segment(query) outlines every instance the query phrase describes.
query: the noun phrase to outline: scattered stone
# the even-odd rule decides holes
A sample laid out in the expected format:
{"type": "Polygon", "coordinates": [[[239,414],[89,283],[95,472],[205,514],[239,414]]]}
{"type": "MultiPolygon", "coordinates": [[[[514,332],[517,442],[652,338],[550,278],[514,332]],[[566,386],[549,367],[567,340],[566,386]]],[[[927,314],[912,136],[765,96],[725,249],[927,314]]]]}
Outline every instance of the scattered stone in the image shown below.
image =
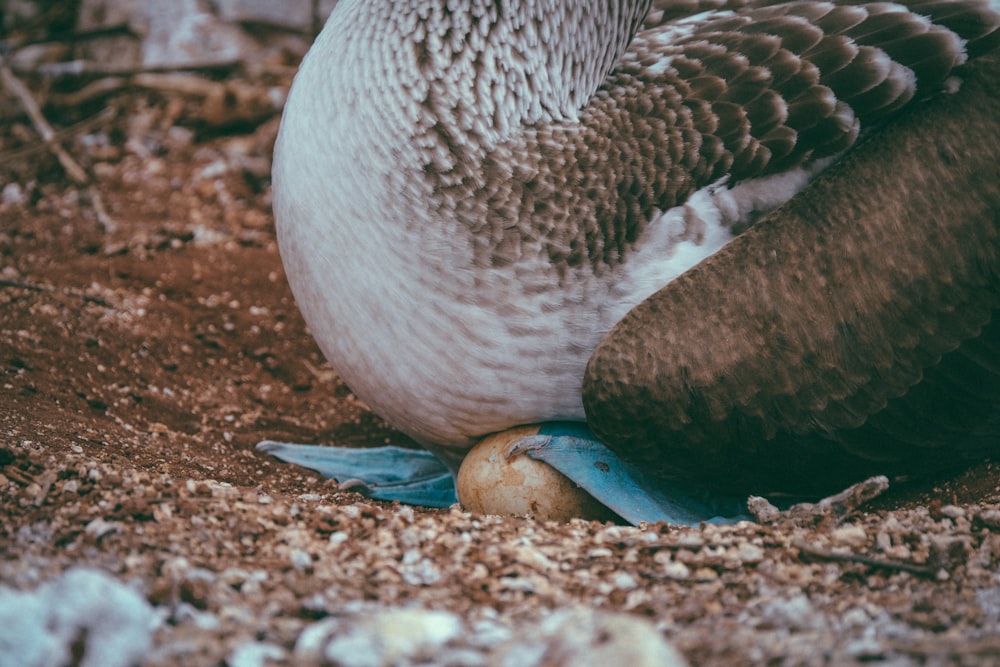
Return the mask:
{"type": "Polygon", "coordinates": [[[266,667],[274,661],[284,661],[287,657],[287,651],[282,647],[272,643],[250,642],[236,647],[227,659],[227,667],[266,667]]]}
{"type": "Polygon", "coordinates": [[[867,544],[868,538],[866,531],[861,525],[855,524],[850,524],[838,527],[831,531],[830,538],[833,543],[859,548],[867,544]]]}
{"type": "Polygon", "coordinates": [[[129,667],[139,662],[149,649],[156,624],[156,616],[146,600],[134,590],[101,571],[84,568],[74,568],[32,591],[20,591],[4,587],[0,588],[0,667],[47,667],[72,664],[82,667],[129,667]]]}
{"type": "Polygon", "coordinates": [[[384,667],[426,663],[443,651],[446,645],[460,637],[463,631],[463,623],[456,615],[444,612],[400,608],[396,609],[383,609],[327,619],[305,629],[297,640],[293,657],[302,664],[344,667],[384,667]]]}
{"type": "Polygon", "coordinates": [[[3,186],[2,192],[0,192],[0,200],[3,204],[12,205],[19,205],[25,201],[25,195],[23,189],[20,184],[12,182],[3,186]]]}
{"type": "Polygon", "coordinates": [[[688,662],[662,636],[648,620],[625,614],[604,612],[582,607],[558,610],[537,625],[530,625],[516,629],[514,638],[499,650],[489,663],[491,667],[607,667],[614,665],[641,667],[684,667],[688,662]]]}

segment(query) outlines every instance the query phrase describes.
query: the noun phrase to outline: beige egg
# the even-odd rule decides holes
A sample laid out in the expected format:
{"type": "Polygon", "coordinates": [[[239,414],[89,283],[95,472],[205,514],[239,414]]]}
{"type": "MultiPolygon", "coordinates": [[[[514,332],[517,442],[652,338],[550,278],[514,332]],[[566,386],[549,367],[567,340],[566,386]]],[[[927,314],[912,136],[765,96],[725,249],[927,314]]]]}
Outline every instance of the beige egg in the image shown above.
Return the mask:
{"type": "Polygon", "coordinates": [[[462,463],[457,478],[457,492],[459,500],[464,508],[475,513],[522,516],[529,515],[542,520],[567,521],[572,518],[611,520],[616,518],[614,514],[571,480],[547,464],[523,454],[507,459],[505,455],[509,447],[520,438],[537,434],[539,426],[524,426],[504,431],[485,438],[472,449],[462,463]]]}

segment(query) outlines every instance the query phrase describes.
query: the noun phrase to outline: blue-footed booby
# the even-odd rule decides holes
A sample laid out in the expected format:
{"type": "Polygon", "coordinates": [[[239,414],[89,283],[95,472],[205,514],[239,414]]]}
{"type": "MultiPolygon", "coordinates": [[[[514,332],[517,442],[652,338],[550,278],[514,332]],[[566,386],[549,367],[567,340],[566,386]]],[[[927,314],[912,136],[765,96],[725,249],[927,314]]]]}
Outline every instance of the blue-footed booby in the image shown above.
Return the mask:
{"type": "Polygon", "coordinates": [[[627,521],[696,522],[741,513],[730,501],[751,490],[822,491],[872,471],[889,473],[1000,442],[1000,325],[991,319],[1000,302],[1000,74],[1000,8],[986,0],[811,1],[651,0],[341,0],[305,58],[291,89],[275,150],[272,184],[279,249],[295,298],[325,357],[359,398],[427,451],[320,447],[264,442],[260,449],[340,479],[361,477],[374,497],[443,506],[455,501],[453,478],[468,450],[487,435],[530,424],[542,425],[510,447],[551,464],[627,521]]]}

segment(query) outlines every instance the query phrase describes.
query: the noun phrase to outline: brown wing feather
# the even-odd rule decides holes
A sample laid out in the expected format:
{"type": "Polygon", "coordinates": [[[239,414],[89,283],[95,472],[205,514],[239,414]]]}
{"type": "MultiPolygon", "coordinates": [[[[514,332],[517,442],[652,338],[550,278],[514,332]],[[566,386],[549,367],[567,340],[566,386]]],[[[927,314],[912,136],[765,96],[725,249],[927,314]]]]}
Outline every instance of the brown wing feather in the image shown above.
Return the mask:
{"type": "Polygon", "coordinates": [[[983,2],[940,3],[916,1],[902,4],[912,5],[913,13],[898,11],[899,6],[886,3],[840,5],[829,2],[758,3],[764,5],[703,23],[692,35],[677,42],[683,54],[677,65],[678,74],[685,79],[696,62],[702,76],[716,76],[727,82],[727,89],[711,99],[750,105],[769,91],[771,116],[758,112],[750,123],[729,114],[723,119],[733,123],[720,131],[739,142],[730,149],[737,154],[733,168],[739,177],[752,176],[760,164],[752,147],[747,154],[747,137],[760,141],[781,122],[802,137],[793,151],[780,150],[783,160],[763,164],[765,172],[785,168],[797,161],[846,149],[858,135],[853,121],[872,122],[900,108],[911,99],[920,85],[923,97],[937,90],[955,66],[966,58],[965,50],[978,51],[1000,35],[996,19],[983,2]],[[782,100],[788,107],[811,112],[785,114],[777,100],[782,100]],[[742,166],[739,155],[750,155],[742,166]]]}
{"type": "Polygon", "coordinates": [[[919,4],[924,13],[940,12],[968,33],[957,34],[914,13],[888,10],[888,3],[786,2],[700,20],[688,36],[664,40],[664,26],[649,27],[635,37],[625,58],[574,120],[531,127],[481,160],[455,160],[455,172],[428,174],[445,202],[485,201],[485,213],[470,214],[477,264],[504,266],[536,253],[564,276],[581,269],[600,273],[624,260],[655,213],[684,203],[695,191],[727,176],[731,183],[786,170],[819,158],[837,155],[857,142],[862,127],[898,110],[916,95],[926,97],[939,90],[947,73],[964,58],[962,39],[987,40],[997,19],[981,0],[958,0],[965,13],[934,3],[919,4]],[[884,34],[901,60],[894,61],[879,46],[884,34]]]}
{"type": "Polygon", "coordinates": [[[594,352],[585,381],[584,398],[592,428],[616,450],[664,476],[691,475],[731,488],[801,491],[825,490],[869,472],[904,472],[959,459],[957,452],[1000,451],[1000,54],[971,66],[961,92],[920,106],[857,148],[820,180],[741,237],[633,310],[594,352]]]}

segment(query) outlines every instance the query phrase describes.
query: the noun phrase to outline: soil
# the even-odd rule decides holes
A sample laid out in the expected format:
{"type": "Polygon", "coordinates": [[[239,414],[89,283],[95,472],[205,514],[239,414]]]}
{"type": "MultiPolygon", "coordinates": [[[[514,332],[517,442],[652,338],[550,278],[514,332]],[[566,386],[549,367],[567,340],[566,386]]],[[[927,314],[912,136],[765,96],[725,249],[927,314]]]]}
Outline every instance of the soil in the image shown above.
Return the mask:
{"type": "MultiPolygon", "coordinates": [[[[848,516],[719,527],[617,526],[595,522],[545,523],[530,518],[473,516],[459,509],[426,510],[366,500],[312,474],[253,451],[259,439],[364,445],[410,443],[367,409],[326,365],[300,316],[285,280],[273,231],[267,163],[278,120],[250,128],[203,128],[179,111],[186,103],[164,95],[131,92],[103,102],[118,112],[99,126],[64,143],[94,179],[92,186],[71,184],[50,153],[41,149],[0,166],[0,457],[0,583],[27,590],[75,565],[90,564],[135,584],[163,615],[146,665],[234,664],[233,652],[250,642],[276,646],[268,664],[292,664],[296,642],[306,627],[358,605],[451,611],[469,624],[485,618],[515,630],[560,609],[581,606],[647,618],[694,664],[997,664],[1000,660],[1000,492],[996,466],[988,461],[951,478],[893,491],[848,516]]],[[[21,117],[1,128],[0,155],[38,143],[27,120],[21,117]]],[[[65,128],[93,110],[47,109],[52,121],[65,128]]]]}

